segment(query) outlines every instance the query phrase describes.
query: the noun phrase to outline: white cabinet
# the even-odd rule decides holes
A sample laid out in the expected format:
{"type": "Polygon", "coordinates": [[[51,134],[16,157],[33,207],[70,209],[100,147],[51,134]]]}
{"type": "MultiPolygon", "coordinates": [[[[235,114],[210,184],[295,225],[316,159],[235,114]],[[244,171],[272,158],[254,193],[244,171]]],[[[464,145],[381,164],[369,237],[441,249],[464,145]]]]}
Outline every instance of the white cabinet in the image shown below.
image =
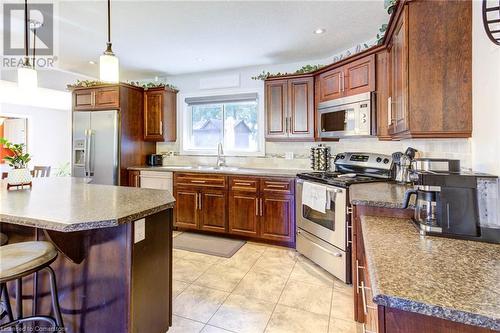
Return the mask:
{"type": "Polygon", "coordinates": [[[153,171],[140,171],[140,187],[143,188],[158,189],[163,190],[167,190],[173,193],[173,172],[153,171]]]}

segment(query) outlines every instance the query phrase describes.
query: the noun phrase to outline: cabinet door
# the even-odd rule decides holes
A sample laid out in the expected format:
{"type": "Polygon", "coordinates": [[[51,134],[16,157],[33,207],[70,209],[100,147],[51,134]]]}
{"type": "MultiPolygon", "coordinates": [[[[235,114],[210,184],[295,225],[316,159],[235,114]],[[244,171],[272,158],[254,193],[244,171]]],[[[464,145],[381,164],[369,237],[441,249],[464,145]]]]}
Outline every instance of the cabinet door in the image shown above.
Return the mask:
{"type": "Polygon", "coordinates": [[[176,200],[175,207],[175,226],[185,228],[198,229],[198,192],[196,189],[176,188],[174,191],[174,196],[176,200]]]}
{"type": "Polygon", "coordinates": [[[368,92],[375,91],[375,55],[372,55],[352,62],[344,66],[344,85],[342,88],[344,97],[368,92]]]}
{"type": "Polygon", "coordinates": [[[323,102],[335,99],[343,96],[342,90],[343,82],[343,66],[326,72],[319,75],[319,102],[323,102]]]}
{"type": "Polygon", "coordinates": [[[231,192],[229,199],[229,221],[228,225],[229,233],[234,234],[252,237],[257,237],[258,233],[258,225],[259,203],[258,195],[256,193],[248,192],[231,192]]]}
{"type": "Polygon", "coordinates": [[[75,110],[88,110],[92,108],[94,103],[94,90],[92,89],[86,89],[84,90],[78,90],[74,91],[73,96],[73,106],[75,110]]]}
{"type": "Polygon", "coordinates": [[[119,88],[116,86],[112,87],[99,88],[95,89],[94,107],[98,109],[114,109],[119,108],[119,88]]]}
{"type": "Polygon", "coordinates": [[[141,186],[140,181],[140,171],[136,170],[129,170],[128,173],[128,186],[133,187],[139,187],[141,186]]]}
{"type": "Polygon", "coordinates": [[[386,49],[376,54],[376,108],[377,114],[376,118],[377,126],[377,135],[380,140],[391,140],[391,137],[389,133],[389,129],[392,125],[391,107],[389,98],[390,94],[390,72],[389,68],[390,64],[390,54],[386,49]]]}
{"type": "Polygon", "coordinates": [[[288,120],[289,128],[289,137],[307,139],[314,139],[314,78],[312,77],[305,78],[294,79],[288,80],[288,98],[289,116],[288,120]]]}
{"type": "Polygon", "coordinates": [[[163,105],[164,91],[148,91],[145,93],[144,104],[144,139],[147,141],[163,141],[163,105]]]}
{"type": "Polygon", "coordinates": [[[261,201],[260,233],[259,235],[261,238],[278,241],[290,242],[294,241],[294,195],[273,195],[271,196],[263,195],[261,201]]]}
{"type": "Polygon", "coordinates": [[[392,39],[391,58],[392,82],[392,109],[393,125],[391,131],[393,135],[408,130],[408,74],[408,53],[407,8],[406,6],[397,25],[392,39]]]}
{"type": "Polygon", "coordinates": [[[266,114],[266,138],[273,139],[286,138],[288,137],[287,122],[288,95],[287,84],[287,80],[275,80],[265,82],[265,94],[266,102],[265,106],[266,114]]]}
{"type": "Polygon", "coordinates": [[[200,193],[198,208],[200,212],[200,222],[199,227],[203,230],[218,232],[225,232],[226,230],[227,219],[226,210],[227,198],[225,190],[202,190],[200,193]]]}

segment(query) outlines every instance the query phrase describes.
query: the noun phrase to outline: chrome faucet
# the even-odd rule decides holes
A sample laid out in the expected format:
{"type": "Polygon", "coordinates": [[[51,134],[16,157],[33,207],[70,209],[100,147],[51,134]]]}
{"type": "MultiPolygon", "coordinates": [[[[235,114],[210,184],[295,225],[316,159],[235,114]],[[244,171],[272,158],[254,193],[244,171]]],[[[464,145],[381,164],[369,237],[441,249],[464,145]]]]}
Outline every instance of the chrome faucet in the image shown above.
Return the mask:
{"type": "Polygon", "coordinates": [[[225,156],[224,155],[222,143],[220,143],[218,145],[217,160],[216,164],[218,168],[219,167],[226,166],[225,156]]]}

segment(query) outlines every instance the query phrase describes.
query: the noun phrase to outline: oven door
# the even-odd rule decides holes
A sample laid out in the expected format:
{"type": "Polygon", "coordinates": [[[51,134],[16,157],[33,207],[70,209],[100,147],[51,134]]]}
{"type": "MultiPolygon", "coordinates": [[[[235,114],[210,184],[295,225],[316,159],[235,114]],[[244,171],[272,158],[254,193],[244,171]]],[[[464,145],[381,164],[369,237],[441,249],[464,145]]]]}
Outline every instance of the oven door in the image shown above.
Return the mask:
{"type": "Polygon", "coordinates": [[[324,213],[316,211],[307,206],[302,204],[302,195],[303,179],[297,179],[296,186],[296,217],[297,227],[304,230],[330,244],[346,252],[346,189],[332,186],[326,186],[330,194],[330,208],[324,213]]]}

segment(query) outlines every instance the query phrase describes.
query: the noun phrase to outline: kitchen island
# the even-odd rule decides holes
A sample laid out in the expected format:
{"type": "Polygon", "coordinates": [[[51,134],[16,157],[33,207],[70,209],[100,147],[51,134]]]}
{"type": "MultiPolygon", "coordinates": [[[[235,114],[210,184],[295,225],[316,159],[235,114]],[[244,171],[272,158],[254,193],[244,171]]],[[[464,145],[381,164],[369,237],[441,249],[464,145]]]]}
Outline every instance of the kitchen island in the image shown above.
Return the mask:
{"type": "MultiPolygon", "coordinates": [[[[81,179],[69,178],[41,178],[34,180],[32,189],[7,191],[5,182],[0,183],[0,230],[9,237],[9,243],[33,240],[47,240],[52,242],[60,252],[58,259],[52,264],[58,280],[59,300],[67,332],[166,332],[171,324],[172,248],[172,209],[175,201],[170,192],[166,191],[90,184],[81,179]]],[[[25,278],[23,286],[23,306],[25,315],[30,314],[33,307],[40,313],[50,314],[50,297],[48,293],[48,277],[41,273],[35,278],[25,278]]],[[[13,304],[15,294],[11,285],[11,300],[13,304]]]]}

